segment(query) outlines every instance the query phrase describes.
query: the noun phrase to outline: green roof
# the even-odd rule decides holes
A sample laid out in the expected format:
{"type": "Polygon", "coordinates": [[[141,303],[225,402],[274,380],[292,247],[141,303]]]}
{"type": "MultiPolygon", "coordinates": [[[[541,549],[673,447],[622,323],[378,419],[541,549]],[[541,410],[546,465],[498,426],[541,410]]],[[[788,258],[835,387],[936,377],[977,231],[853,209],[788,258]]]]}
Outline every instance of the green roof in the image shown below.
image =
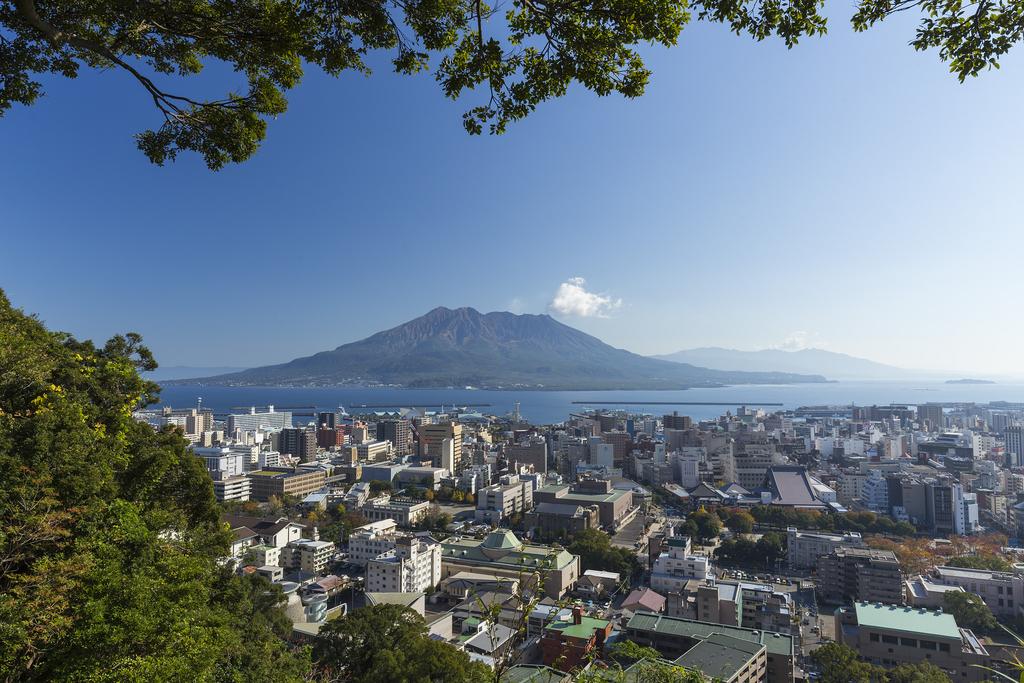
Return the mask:
{"type": "Polygon", "coordinates": [[[519,549],[522,544],[513,532],[507,529],[498,529],[489,533],[484,539],[481,545],[484,547],[494,549],[505,549],[514,550],[519,549]]]}
{"type": "Polygon", "coordinates": [[[502,683],[558,683],[567,679],[567,674],[545,666],[520,664],[512,667],[505,672],[501,678],[502,683]]]}
{"type": "Polygon", "coordinates": [[[698,670],[710,677],[727,681],[737,674],[753,658],[765,647],[760,643],[719,633],[714,633],[696,644],[675,661],[675,664],[686,668],[698,670]]]}
{"type": "Polygon", "coordinates": [[[794,652],[792,636],[777,633],[678,618],[647,612],[638,612],[630,619],[626,628],[700,640],[707,638],[714,633],[718,633],[764,645],[770,654],[792,657],[794,652]]]}
{"type": "Polygon", "coordinates": [[[855,608],[858,626],[875,629],[957,640],[961,640],[960,630],[952,614],[918,608],[876,603],[857,602],[855,608]]]}
{"type": "Polygon", "coordinates": [[[556,631],[568,638],[587,640],[594,636],[595,630],[603,630],[607,628],[610,622],[607,620],[594,618],[587,616],[581,616],[581,624],[576,624],[572,621],[557,621],[553,622],[547,626],[546,630],[556,631]]]}

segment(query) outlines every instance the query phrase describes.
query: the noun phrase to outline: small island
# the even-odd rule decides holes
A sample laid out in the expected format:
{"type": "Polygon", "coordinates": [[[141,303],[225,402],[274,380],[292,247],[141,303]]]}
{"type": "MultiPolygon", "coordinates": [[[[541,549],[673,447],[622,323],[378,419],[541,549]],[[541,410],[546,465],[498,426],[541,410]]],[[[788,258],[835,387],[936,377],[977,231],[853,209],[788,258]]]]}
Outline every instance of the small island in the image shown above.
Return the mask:
{"type": "Polygon", "coordinates": [[[991,380],[965,378],[961,378],[963,379],[948,380],[944,383],[949,384],[957,384],[980,385],[985,385],[996,384],[996,382],[991,380]]]}

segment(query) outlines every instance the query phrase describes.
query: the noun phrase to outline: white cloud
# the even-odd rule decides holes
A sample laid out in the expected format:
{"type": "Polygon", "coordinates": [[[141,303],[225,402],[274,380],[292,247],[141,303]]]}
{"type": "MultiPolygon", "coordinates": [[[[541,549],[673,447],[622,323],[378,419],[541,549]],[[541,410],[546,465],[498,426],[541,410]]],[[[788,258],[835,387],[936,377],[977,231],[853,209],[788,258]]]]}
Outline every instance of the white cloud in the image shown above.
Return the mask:
{"type": "Polygon", "coordinates": [[[575,276],[560,284],[549,306],[550,311],[562,315],[585,317],[608,317],[610,313],[622,306],[622,300],[613,298],[609,296],[588,291],[585,286],[586,282],[584,278],[575,276]]]}
{"type": "Polygon", "coordinates": [[[512,313],[517,314],[525,313],[528,309],[526,301],[519,297],[513,297],[507,305],[507,310],[512,313]]]}
{"type": "Polygon", "coordinates": [[[828,348],[828,344],[822,341],[816,332],[810,332],[803,330],[798,330],[791,333],[784,339],[782,343],[773,345],[770,348],[778,350],[791,351],[798,351],[811,348],[828,348]]]}

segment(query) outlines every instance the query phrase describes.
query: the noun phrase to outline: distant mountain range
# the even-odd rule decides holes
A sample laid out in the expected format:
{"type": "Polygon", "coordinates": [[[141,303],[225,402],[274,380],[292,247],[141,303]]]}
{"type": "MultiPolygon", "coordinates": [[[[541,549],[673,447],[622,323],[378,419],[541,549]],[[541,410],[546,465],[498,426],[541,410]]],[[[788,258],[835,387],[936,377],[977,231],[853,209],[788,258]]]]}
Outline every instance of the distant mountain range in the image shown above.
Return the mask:
{"type": "Polygon", "coordinates": [[[613,390],[618,389],[671,389],[742,384],[826,382],[824,376],[781,372],[746,372],[724,371],[646,357],[607,345],[596,338],[557,321],[547,315],[518,315],[506,312],[481,313],[471,308],[450,309],[441,307],[411,321],[356,342],[285,363],[198,379],[174,382],[240,386],[274,385],[281,386],[394,385],[408,387],[455,387],[613,390]]]}
{"type": "Polygon", "coordinates": [[[868,379],[901,378],[918,373],[841,353],[812,348],[794,351],[771,349],[755,351],[744,351],[715,347],[702,347],[652,357],[663,360],[696,365],[721,370],[759,372],[783,372],[821,374],[833,379],[849,378],[868,379]]]}
{"type": "Polygon", "coordinates": [[[149,372],[144,372],[143,376],[147,379],[155,381],[160,381],[182,379],[201,376],[217,375],[242,371],[245,367],[233,366],[182,366],[160,366],[156,370],[149,372]]]}

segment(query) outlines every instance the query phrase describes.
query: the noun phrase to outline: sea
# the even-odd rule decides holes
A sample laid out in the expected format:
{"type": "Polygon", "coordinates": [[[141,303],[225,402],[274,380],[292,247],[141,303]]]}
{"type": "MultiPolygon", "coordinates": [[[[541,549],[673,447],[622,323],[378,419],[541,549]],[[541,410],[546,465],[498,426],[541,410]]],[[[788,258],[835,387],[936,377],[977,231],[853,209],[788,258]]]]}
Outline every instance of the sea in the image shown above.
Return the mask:
{"type": "MultiPolygon", "coordinates": [[[[190,385],[175,385],[162,388],[161,403],[177,408],[195,407],[201,397],[203,407],[212,409],[216,413],[247,412],[251,406],[274,405],[276,410],[291,410],[295,413],[336,410],[340,407],[353,414],[399,409],[405,407],[437,410],[463,408],[489,415],[504,415],[512,412],[517,404],[522,418],[534,424],[555,424],[567,420],[570,415],[597,408],[660,415],[677,411],[696,420],[713,418],[743,406],[764,408],[770,411],[817,405],[872,405],[974,402],[985,403],[1000,401],[1024,404],[1024,384],[952,384],[931,380],[859,380],[811,384],[777,385],[742,385],[669,391],[537,391],[449,389],[229,387],[190,385]]],[[[296,415],[296,423],[308,422],[308,417],[296,415]]]]}

